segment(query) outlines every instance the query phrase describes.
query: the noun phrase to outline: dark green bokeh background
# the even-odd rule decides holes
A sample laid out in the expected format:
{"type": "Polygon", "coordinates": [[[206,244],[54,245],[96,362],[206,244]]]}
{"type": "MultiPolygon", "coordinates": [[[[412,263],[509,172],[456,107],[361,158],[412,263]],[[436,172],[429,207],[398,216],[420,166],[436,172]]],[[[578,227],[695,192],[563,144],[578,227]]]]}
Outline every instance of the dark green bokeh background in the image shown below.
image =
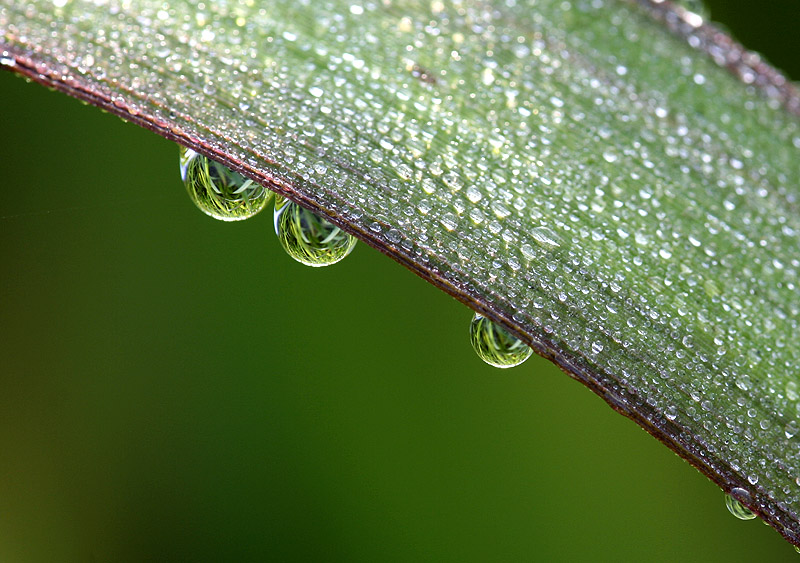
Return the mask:
{"type": "MultiPolygon", "coordinates": [[[[471,311],[362,243],[342,264],[326,269],[303,268],[283,254],[272,232],[269,211],[243,224],[222,224],[203,215],[191,205],[178,178],[177,147],[162,138],[64,96],[0,72],[0,224],[3,270],[0,279],[0,562],[137,561],[761,561],[796,560],[796,554],[774,531],[756,522],[738,522],[724,510],[722,492],[674,454],[548,363],[537,358],[514,370],[498,371],[482,364],[473,354],[466,334],[471,311]]],[[[796,76],[796,50],[786,53],[785,35],[797,40],[797,1],[765,5],[710,2],[714,17],[727,19],[738,35],[796,76]]]]}

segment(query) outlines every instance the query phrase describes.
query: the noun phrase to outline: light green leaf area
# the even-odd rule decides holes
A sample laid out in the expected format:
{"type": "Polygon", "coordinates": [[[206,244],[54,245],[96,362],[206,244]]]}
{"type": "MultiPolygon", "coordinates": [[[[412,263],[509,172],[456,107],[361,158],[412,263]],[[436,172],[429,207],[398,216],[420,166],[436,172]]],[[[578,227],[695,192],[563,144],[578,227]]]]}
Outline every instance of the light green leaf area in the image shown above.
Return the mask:
{"type": "MultiPolygon", "coordinates": [[[[0,7],[0,47],[5,65],[111,109],[215,158],[326,216],[491,318],[499,320],[714,479],[794,542],[800,544],[800,383],[797,339],[800,229],[800,125],[771,89],[746,85],[760,79],[747,64],[728,60],[738,76],[666,29],[649,14],[658,7],[609,0],[470,2],[209,2],[200,7],[180,1],[10,1],[0,7]]],[[[697,19],[679,13],[671,19],[695,44],[697,19]]]]}

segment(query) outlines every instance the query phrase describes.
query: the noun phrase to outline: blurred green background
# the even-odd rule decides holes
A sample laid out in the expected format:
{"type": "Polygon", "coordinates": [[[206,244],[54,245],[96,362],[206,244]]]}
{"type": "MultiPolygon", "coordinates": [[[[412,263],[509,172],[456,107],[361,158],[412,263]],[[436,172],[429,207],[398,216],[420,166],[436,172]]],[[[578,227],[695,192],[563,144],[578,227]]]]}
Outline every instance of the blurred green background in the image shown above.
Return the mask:
{"type": "MultiPolygon", "coordinates": [[[[3,269],[0,278],[0,562],[139,561],[796,561],[798,556],[773,530],[755,522],[739,522],[726,511],[720,490],[666,448],[547,362],[537,358],[514,370],[498,371],[482,364],[470,349],[467,331],[471,311],[362,243],[341,265],[323,269],[304,268],[283,254],[272,232],[269,211],[243,223],[223,224],[202,215],[189,201],[179,178],[176,146],[156,135],[6,73],[0,73],[0,225],[3,269]]],[[[796,50],[787,53],[786,36],[797,39],[798,1],[761,3],[709,2],[714,19],[724,19],[740,38],[798,77],[796,50]]]]}

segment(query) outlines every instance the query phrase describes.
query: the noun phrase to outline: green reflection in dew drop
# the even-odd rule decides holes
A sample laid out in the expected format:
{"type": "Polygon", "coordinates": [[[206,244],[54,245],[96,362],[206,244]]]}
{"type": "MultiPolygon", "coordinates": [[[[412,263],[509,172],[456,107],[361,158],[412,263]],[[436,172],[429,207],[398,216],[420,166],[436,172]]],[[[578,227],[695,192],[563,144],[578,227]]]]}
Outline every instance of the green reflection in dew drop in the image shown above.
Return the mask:
{"type": "Polygon", "coordinates": [[[532,349],[510,333],[504,328],[481,315],[476,313],[472,320],[470,327],[470,339],[473,347],[480,358],[490,365],[500,368],[510,368],[521,364],[531,356],[532,349]]]}
{"type": "Polygon", "coordinates": [[[250,218],[262,210],[270,199],[272,192],[235,171],[188,148],[180,147],[180,164],[181,176],[191,199],[199,209],[211,217],[224,221],[237,221],[250,218]]]}
{"type": "Polygon", "coordinates": [[[725,503],[727,508],[732,515],[741,520],[752,520],[757,516],[743,505],[731,495],[725,495],[725,503]]]}
{"type": "Polygon", "coordinates": [[[314,267],[328,266],[339,262],[351,252],[356,243],[357,239],[325,219],[281,196],[276,195],[275,201],[274,222],[275,230],[281,244],[290,257],[303,264],[314,267]]]}

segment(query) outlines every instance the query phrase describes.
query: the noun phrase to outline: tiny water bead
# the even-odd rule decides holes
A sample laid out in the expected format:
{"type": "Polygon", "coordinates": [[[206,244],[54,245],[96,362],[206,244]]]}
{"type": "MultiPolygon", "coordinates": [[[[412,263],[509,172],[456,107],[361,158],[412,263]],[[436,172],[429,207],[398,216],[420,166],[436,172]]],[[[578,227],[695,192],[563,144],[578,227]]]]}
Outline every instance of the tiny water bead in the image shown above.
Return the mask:
{"type": "Polygon", "coordinates": [[[470,339],[473,347],[480,358],[490,365],[500,368],[508,368],[518,366],[530,357],[532,353],[532,349],[510,333],[504,328],[481,315],[476,313],[473,318],[470,327],[470,339]]]}
{"type": "Polygon", "coordinates": [[[700,16],[705,20],[709,19],[710,13],[708,8],[705,4],[704,0],[679,0],[675,3],[687,11],[700,16]]]}
{"type": "Polygon", "coordinates": [[[199,209],[211,217],[224,221],[236,221],[250,218],[262,210],[270,199],[272,192],[229,168],[190,149],[181,146],[180,151],[180,162],[181,176],[191,199],[199,209]]]}
{"type": "Polygon", "coordinates": [[[356,243],[357,239],[322,217],[277,194],[275,200],[274,221],[275,231],[283,248],[295,260],[303,264],[314,267],[328,266],[339,262],[351,252],[356,243]]]}
{"type": "Polygon", "coordinates": [[[743,520],[752,520],[757,516],[743,505],[731,495],[726,495],[725,500],[726,506],[730,513],[737,518],[743,520]]]}

